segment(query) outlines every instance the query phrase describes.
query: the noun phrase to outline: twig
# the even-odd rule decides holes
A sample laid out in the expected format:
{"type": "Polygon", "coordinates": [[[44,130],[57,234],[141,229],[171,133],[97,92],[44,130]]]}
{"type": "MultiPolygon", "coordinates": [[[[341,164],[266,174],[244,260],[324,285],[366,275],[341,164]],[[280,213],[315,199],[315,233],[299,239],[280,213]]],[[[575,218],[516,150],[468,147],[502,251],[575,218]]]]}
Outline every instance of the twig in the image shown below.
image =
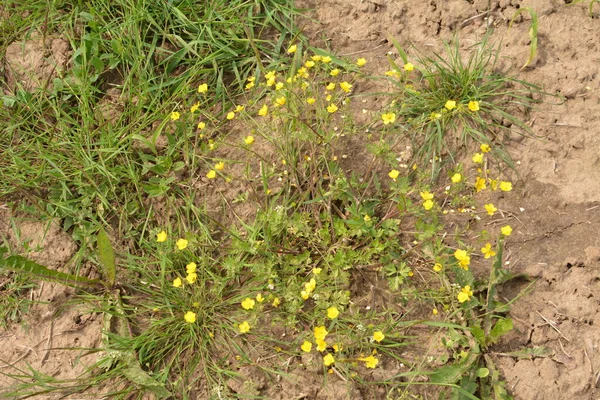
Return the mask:
{"type": "MultiPolygon", "coordinates": [[[[562,333],[557,327],[555,323],[542,315],[539,311],[536,310],[536,313],[558,333],[563,338],[568,342],[570,342],[570,340],[562,334],[562,333]]],[[[562,348],[562,343],[561,346],[562,348]]]]}
{"type": "Polygon", "coordinates": [[[50,325],[48,331],[48,338],[46,346],[46,351],[41,361],[41,364],[44,364],[49,354],[49,352],[52,346],[53,329],[54,321],[55,320],[50,320],[50,325]]]}

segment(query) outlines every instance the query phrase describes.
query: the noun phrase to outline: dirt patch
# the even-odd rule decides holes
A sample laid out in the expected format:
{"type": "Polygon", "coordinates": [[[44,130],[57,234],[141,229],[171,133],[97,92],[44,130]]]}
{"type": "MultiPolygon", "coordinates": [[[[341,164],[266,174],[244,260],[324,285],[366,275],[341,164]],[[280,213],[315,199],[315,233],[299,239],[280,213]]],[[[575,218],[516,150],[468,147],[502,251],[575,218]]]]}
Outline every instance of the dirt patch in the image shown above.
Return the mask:
{"type": "Polygon", "coordinates": [[[67,66],[71,56],[71,48],[68,42],[61,38],[45,37],[36,36],[25,40],[12,43],[7,47],[4,60],[6,73],[7,90],[11,92],[20,87],[27,91],[31,91],[42,88],[51,88],[53,79],[62,75],[67,66]]]}

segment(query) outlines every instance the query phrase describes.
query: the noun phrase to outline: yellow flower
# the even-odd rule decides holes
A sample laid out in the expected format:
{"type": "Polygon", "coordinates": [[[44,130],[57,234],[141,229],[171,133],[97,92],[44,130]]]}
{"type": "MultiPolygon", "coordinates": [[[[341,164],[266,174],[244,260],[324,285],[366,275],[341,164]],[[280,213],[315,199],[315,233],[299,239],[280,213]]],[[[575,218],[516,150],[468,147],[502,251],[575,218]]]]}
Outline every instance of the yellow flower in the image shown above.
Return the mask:
{"type": "Polygon", "coordinates": [[[249,310],[253,308],[255,304],[255,301],[252,299],[248,297],[241,302],[242,309],[243,307],[245,310],[249,310]]]}
{"type": "Polygon", "coordinates": [[[481,248],[481,252],[483,253],[485,259],[488,259],[496,255],[496,252],[493,251],[490,243],[488,243],[485,245],[486,246],[481,248]]]}
{"type": "Polygon", "coordinates": [[[388,112],[390,113],[385,113],[381,115],[382,120],[385,126],[386,125],[395,122],[396,118],[396,114],[392,112],[388,112]]]}
{"type": "Polygon", "coordinates": [[[385,72],[384,74],[387,76],[398,78],[400,78],[401,75],[399,71],[394,69],[395,70],[390,70],[385,72]]]}
{"type": "Polygon", "coordinates": [[[322,58],[322,62],[327,64],[328,63],[332,61],[332,58],[329,56],[323,56],[322,58]]]}
{"type": "Polygon", "coordinates": [[[463,268],[464,270],[468,270],[469,268],[470,261],[470,257],[466,251],[465,250],[457,249],[454,254],[455,258],[459,261],[459,267],[463,268]]]}
{"type": "Polygon", "coordinates": [[[364,221],[367,222],[371,221],[372,218],[368,215],[365,215],[363,218],[364,221]]]}
{"type": "Polygon", "coordinates": [[[367,62],[368,61],[364,58],[361,58],[357,59],[356,65],[359,67],[363,67],[367,62]]]}
{"type": "Polygon", "coordinates": [[[334,355],[328,354],[323,357],[323,362],[325,366],[329,366],[335,363],[335,360],[333,356],[334,355]]]}
{"type": "Polygon", "coordinates": [[[235,114],[232,110],[232,112],[230,112],[226,115],[226,119],[229,120],[231,120],[235,118],[235,114]]]}
{"type": "Polygon", "coordinates": [[[331,94],[330,94],[326,96],[326,101],[329,102],[332,98],[331,94]]]}
{"type": "Polygon", "coordinates": [[[451,181],[454,183],[459,183],[461,181],[462,177],[460,173],[456,173],[451,177],[451,181]]]}
{"type": "Polygon", "coordinates": [[[301,350],[307,353],[309,353],[312,349],[312,343],[308,341],[304,341],[304,342],[301,346],[301,350]]]}
{"type": "Polygon", "coordinates": [[[434,316],[435,315],[438,315],[438,311],[437,308],[433,308],[432,312],[434,316]]]}
{"type": "Polygon", "coordinates": [[[499,184],[499,188],[503,191],[507,192],[512,190],[512,183],[507,181],[501,181],[499,184]]]}
{"type": "Polygon", "coordinates": [[[245,107],[242,105],[237,105],[235,110],[233,111],[238,112],[239,112],[243,111],[245,107]]]}
{"type": "Polygon", "coordinates": [[[342,347],[341,345],[336,343],[336,344],[333,345],[334,352],[338,352],[340,351],[342,347]]]}
{"type": "Polygon", "coordinates": [[[473,155],[472,160],[475,163],[482,163],[483,161],[484,155],[481,153],[477,153],[473,155]]]}
{"type": "Polygon", "coordinates": [[[282,82],[277,82],[275,86],[275,90],[280,90],[284,87],[284,83],[282,82]]]}
{"type": "Polygon", "coordinates": [[[475,188],[476,192],[479,192],[486,189],[486,186],[485,179],[481,178],[482,177],[477,177],[476,179],[475,188]]]}
{"type": "Polygon", "coordinates": [[[322,56],[318,55],[313,55],[312,57],[311,55],[311,60],[315,61],[316,62],[320,61],[322,60],[322,56]]]}
{"type": "Polygon", "coordinates": [[[445,104],[445,107],[446,109],[451,111],[452,110],[455,108],[456,108],[456,101],[452,100],[448,100],[445,104]]]}
{"type": "Polygon", "coordinates": [[[379,343],[380,342],[385,338],[385,335],[380,331],[375,331],[373,335],[373,340],[379,343]]]}
{"type": "Polygon", "coordinates": [[[421,191],[420,194],[423,200],[432,200],[434,198],[434,194],[433,194],[428,191],[421,191]]]}
{"type": "Polygon", "coordinates": [[[346,92],[346,93],[350,92],[353,85],[345,81],[340,83],[340,88],[346,92]]]}
{"type": "Polygon", "coordinates": [[[268,106],[265,104],[259,109],[258,114],[260,116],[266,116],[268,113],[268,106]]]}
{"type": "Polygon", "coordinates": [[[170,119],[173,121],[175,121],[179,119],[180,117],[180,113],[175,111],[170,114],[170,119]]]}
{"type": "Polygon", "coordinates": [[[255,86],[255,82],[254,84],[256,78],[253,76],[252,76],[248,78],[248,82],[249,82],[245,87],[246,89],[250,89],[254,87],[255,86]]]}
{"type": "Polygon", "coordinates": [[[489,204],[485,204],[484,207],[488,214],[488,215],[493,216],[497,210],[497,208],[491,203],[487,203],[489,204]]]}
{"type": "Polygon", "coordinates": [[[432,112],[430,116],[430,120],[432,120],[433,121],[438,119],[442,117],[442,114],[440,113],[432,112]]]}
{"type": "Polygon", "coordinates": [[[285,105],[287,100],[286,99],[286,98],[282,96],[275,99],[275,104],[279,106],[283,106],[285,105]]]}
{"type": "Polygon", "coordinates": [[[340,71],[338,68],[333,69],[330,73],[330,75],[335,77],[335,76],[339,75],[340,71]]]}
{"type": "Polygon", "coordinates": [[[208,86],[205,82],[204,84],[200,84],[198,87],[198,91],[199,93],[203,93],[207,92],[208,88],[208,86]]]}
{"type": "Polygon", "coordinates": [[[212,179],[216,178],[217,174],[215,170],[210,170],[206,175],[206,176],[208,179],[212,179]]]}
{"type": "Polygon", "coordinates": [[[322,271],[322,268],[318,268],[316,267],[312,269],[312,273],[315,275],[319,275],[322,271]]]}
{"type": "Polygon", "coordinates": [[[269,78],[268,77],[266,84],[268,87],[273,86],[276,82],[276,77],[274,76],[269,78]]]}
{"type": "Polygon", "coordinates": [[[206,126],[206,123],[201,121],[201,122],[198,123],[197,127],[199,130],[203,130],[206,126]]]}
{"type": "Polygon", "coordinates": [[[316,99],[312,97],[308,97],[310,98],[307,98],[306,102],[309,104],[314,104],[316,101],[316,99]]]}
{"type": "Polygon", "coordinates": [[[423,202],[423,206],[425,210],[429,210],[433,207],[434,203],[432,200],[427,200],[423,202]]]}
{"type": "Polygon", "coordinates": [[[315,289],[316,285],[316,280],[313,278],[311,278],[310,281],[304,284],[305,290],[310,293],[311,292],[315,289]]]}
{"type": "Polygon", "coordinates": [[[280,300],[277,296],[273,301],[272,304],[273,307],[277,308],[280,304],[280,300]]]}
{"type": "Polygon", "coordinates": [[[173,280],[173,287],[174,287],[178,288],[182,286],[183,283],[182,282],[181,278],[178,277],[173,280]]]}
{"type": "Polygon", "coordinates": [[[270,71],[265,74],[265,79],[268,80],[276,77],[276,73],[274,71],[270,71]]]}
{"type": "Polygon", "coordinates": [[[470,101],[468,104],[469,111],[470,110],[474,112],[478,111],[480,109],[479,106],[479,102],[477,101],[470,101]]]}
{"type": "Polygon", "coordinates": [[[394,169],[389,172],[388,175],[392,180],[396,181],[396,180],[399,176],[400,175],[400,171],[394,169]]]}
{"type": "Polygon", "coordinates": [[[200,103],[198,102],[196,103],[195,104],[191,106],[190,111],[192,113],[196,112],[199,108],[200,107],[200,103]]]}
{"type": "Polygon", "coordinates": [[[327,310],[327,317],[331,319],[333,319],[337,318],[339,314],[339,310],[335,307],[329,307],[327,310]]]}
{"type": "Polygon", "coordinates": [[[188,273],[188,274],[185,279],[189,284],[193,284],[197,279],[197,275],[194,271],[193,273],[188,273]]]}
{"type": "Polygon", "coordinates": [[[306,300],[310,297],[310,293],[304,290],[302,290],[301,293],[301,297],[305,300],[306,300]]]}
{"type": "Polygon", "coordinates": [[[457,297],[459,302],[462,303],[469,300],[473,296],[473,292],[471,290],[470,285],[466,285],[466,286],[462,288],[457,297]]]}
{"type": "Polygon", "coordinates": [[[480,145],[480,148],[483,153],[487,153],[487,152],[491,151],[491,147],[488,144],[484,143],[480,145]]]}
{"type": "Polygon", "coordinates": [[[442,264],[438,263],[435,263],[433,267],[433,270],[436,272],[440,272],[442,269],[442,264]]]}
{"type": "Polygon", "coordinates": [[[316,63],[314,61],[310,60],[309,60],[307,61],[306,61],[304,65],[308,68],[310,68],[314,67],[316,63]]]}
{"type": "Polygon", "coordinates": [[[160,232],[157,235],[156,241],[158,242],[162,242],[166,241],[167,238],[167,234],[164,230],[160,232]]]}
{"type": "Polygon", "coordinates": [[[218,171],[222,171],[223,170],[225,166],[224,162],[221,161],[214,165],[214,169],[218,171]]]}
{"type": "Polygon", "coordinates": [[[316,339],[315,342],[317,345],[317,350],[320,352],[322,352],[326,350],[327,348],[327,344],[324,340],[318,339],[316,339]]]}
{"type": "Polygon", "coordinates": [[[248,136],[244,139],[245,144],[247,145],[251,145],[255,140],[253,136],[250,135],[248,136]]]}
{"type": "Polygon", "coordinates": [[[240,333],[244,334],[249,332],[250,330],[250,326],[248,322],[246,321],[245,321],[238,325],[238,330],[239,328],[240,333]]]}
{"type": "Polygon", "coordinates": [[[512,229],[510,225],[507,225],[503,227],[502,226],[501,231],[502,235],[506,236],[510,236],[512,232],[512,229]]]}
{"type": "Polygon", "coordinates": [[[338,108],[335,104],[331,103],[328,107],[327,105],[327,111],[330,113],[335,113],[338,109],[338,108]]]}
{"type": "Polygon", "coordinates": [[[359,361],[363,361],[364,362],[366,367],[374,369],[377,365],[379,361],[377,358],[372,355],[367,357],[362,358],[358,358],[359,361]]]}
{"type": "Polygon", "coordinates": [[[331,82],[326,86],[326,90],[330,90],[328,91],[334,90],[336,86],[335,83],[331,82]]]}
{"type": "Polygon", "coordinates": [[[187,246],[189,242],[185,239],[181,238],[177,240],[176,245],[179,250],[184,250],[187,246]]]}
{"type": "Polygon", "coordinates": [[[414,70],[414,65],[411,63],[409,62],[405,64],[403,68],[404,68],[405,71],[410,71],[414,70]]]}
{"type": "Polygon", "coordinates": [[[324,326],[318,326],[314,328],[314,334],[315,340],[325,340],[325,339],[329,332],[328,332],[324,326]]]}
{"type": "Polygon", "coordinates": [[[184,315],[184,317],[185,321],[189,323],[194,323],[196,320],[196,313],[189,311],[184,315]]]}
{"type": "Polygon", "coordinates": [[[186,273],[191,274],[191,273],[195,273],[197,269],[197,264],[194,262],[192,262],[186,265],[186,273]]]}
{"type": "Polygon", "coordinates": [[[292,45],[287,49],[287,53],[290,54],[294,54],[297,50],[297,45],[295,44],[293,45],[292,45]]]}

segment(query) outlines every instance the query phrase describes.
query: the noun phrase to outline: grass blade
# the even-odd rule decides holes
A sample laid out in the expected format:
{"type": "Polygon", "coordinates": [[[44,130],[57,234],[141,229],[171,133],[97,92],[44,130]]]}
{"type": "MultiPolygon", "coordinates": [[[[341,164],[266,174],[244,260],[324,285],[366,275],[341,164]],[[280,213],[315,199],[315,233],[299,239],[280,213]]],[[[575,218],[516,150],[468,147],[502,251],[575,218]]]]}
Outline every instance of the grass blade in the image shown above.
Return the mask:
{"type": "Polygon", "coordinates": [[[97,235],[97,243],[98,259],[104,273],[104,276],[107,282],[109,288],[113,286],[115,282],[116,272],[116,268],[114,252],[108,236],[103,228],[100,229],[97,235]]]}

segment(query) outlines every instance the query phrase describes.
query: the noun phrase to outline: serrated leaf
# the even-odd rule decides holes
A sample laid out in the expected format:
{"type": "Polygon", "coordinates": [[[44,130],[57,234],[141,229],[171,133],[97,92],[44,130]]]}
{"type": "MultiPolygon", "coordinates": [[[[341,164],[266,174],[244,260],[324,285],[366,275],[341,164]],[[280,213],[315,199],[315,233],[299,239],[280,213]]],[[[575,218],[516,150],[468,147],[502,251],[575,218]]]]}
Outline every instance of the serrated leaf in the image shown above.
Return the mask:
{"type": "Polygon", "coordinates": [[[43,280],[58,282],[67,285],[73,286],[77,285],[96,286],[103,283],[103,282],[97,279],[92,279],[85,277],[70,274],[50,269],[26,258],[21,256],[15,255],[4,258],[4,255],[9,251],[5,248],[0,246],[0,269],[4,268],[16,272],[23,272],[31,274],[43,280]]]}
{"type": "Polygon", "coordinates": [[[108,236],[103,228],[100,228],[97,235],[97,243],[98,259],[101,266],[103,268],[104,276],[108,284],[108,288],[114,286],[116,275],[116,266],[114,252],[108,236]]]}
{"type": "Polygon", "coordinates": [[[498,320],[490,332],[488,339],[489,343],[494,343],[501,337],[513,329],[513,323],[512,319],[508,318],[503,318],[498,320]]]}
{"type": "Polygon", "coordinates": [[[478,355],[470,353],[461,363],[444,366],[435,370],[430,376],[430,380],[432,383],[443,384],[452,384],[458,382],[467,372],[471,367],[473,363],[478,359],[478,355]]]}

